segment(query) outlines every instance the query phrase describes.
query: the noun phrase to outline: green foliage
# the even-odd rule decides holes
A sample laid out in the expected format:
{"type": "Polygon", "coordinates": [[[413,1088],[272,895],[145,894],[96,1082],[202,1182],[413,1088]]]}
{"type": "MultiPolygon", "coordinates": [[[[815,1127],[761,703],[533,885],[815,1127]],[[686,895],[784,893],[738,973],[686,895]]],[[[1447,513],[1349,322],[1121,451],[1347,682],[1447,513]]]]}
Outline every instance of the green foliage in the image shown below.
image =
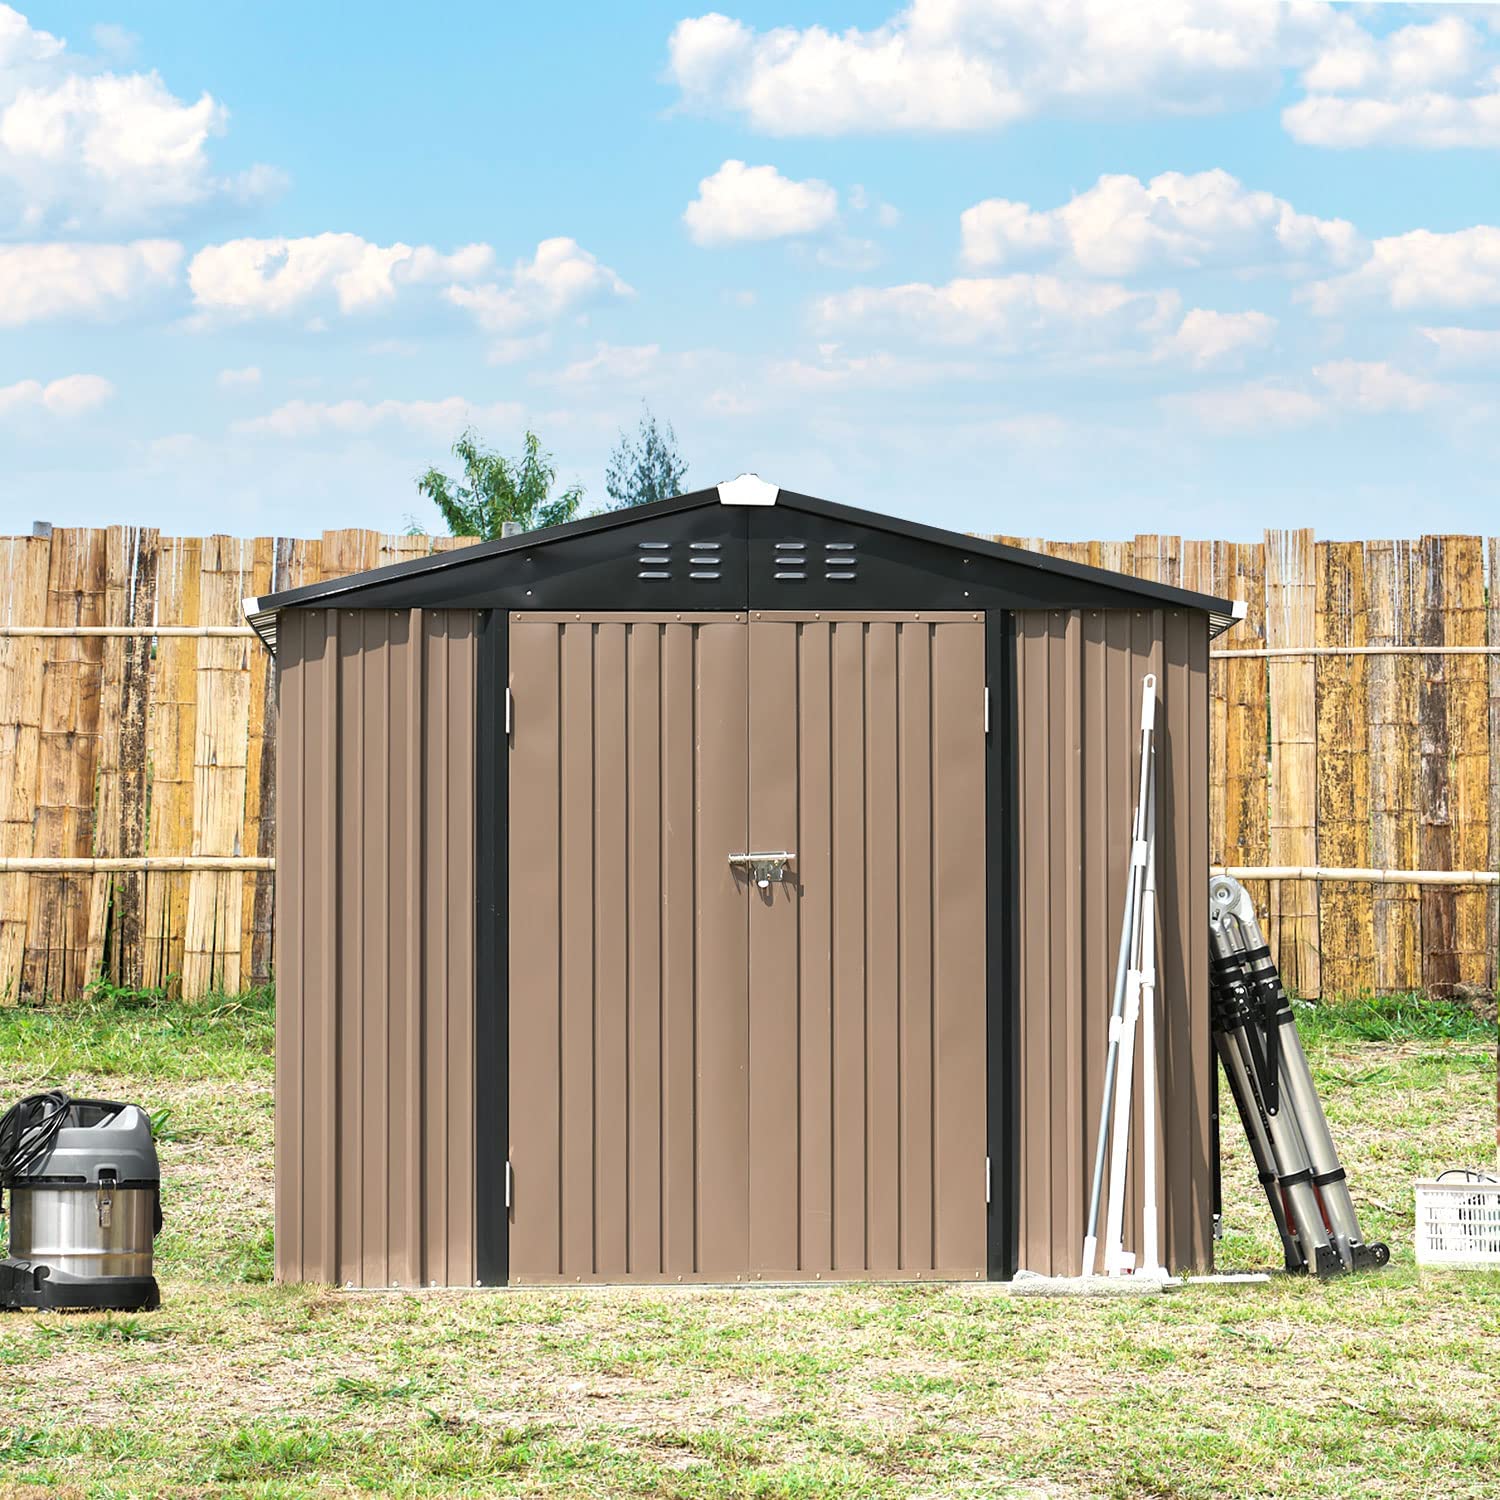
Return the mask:
{"type": "Polygon", "coordinates": [[[688,466],[678,451],[675,433],[670,423],[660,424],[648,406],[643,405],[643,414],[633,438],[622,432],[606,468],[606,489],[612,501],[610,509],[621,509],[658,500],[682,493],[688,466]]]}
{"type": "Polygon", "coordinates": [[[91,1319],[81,1325],[86,1337],[105,1343],[125,1343],[156,1340],[162,1330],[154,1328],[137,1316],[118,1317],[111,1313],[99,1319],[91,1319]]]}
{"type": "Polygon", "coordinates": [[[269,1284],[274,1278],[274,1229],[268,1228],[257,1236],[237,1243],[227,1258],[226,1270],[231,1279],[252,1284],[269,1284]]]}
{"type": "MultiPolygon", "coordinates": [[[[81,1001],[44,1007],[0,1007],[0,1072],[29,1088],[46,1087],[77,1074],[142,1079],[234,1079],[271,1074],[274,1045],[274,991],[269,987],[235,996],[213,995],[194,1001],[166,998],[163,993],[136,991],[97,991],[81,1001]]],[[[169,1125],[164,1139],[170,1139],[174,1129],[169,1125]]]]}
{"type": "Polygon", "coordinates": [[[85,987],[84,994],[87,1000],[121,1009],[151,1008],[167,1000],[180,976],[174,973],[167,976],[163,984],[152,987],[117,986],[106,976],[102,974],[85,987]]]}
{"type": "Polygon", "coordinates": [[[529,430],[525,434],[523,455],[512,459],[482,446],[475,431],[467,428],[451,449],[463,466],[463,483],[433,467],[417,480],[418,492],[435,502],[451,535],[497,539],[506,522],[515,522],[524,530],[559,524],[575,518],[583,493],[582,486],[571,486],[555,496],[551,495],[557,471],[551,455],[542,449],[538,436],[529,430]]]}
{"type": "Polygon", "coordinates": [[[1405,1042],[1419,1040],[1496,1041],[1496,1025],[1461,1003],[1429,997],[1418,992],[1375,996],[1368,995],[1315,1002],[1294,1000],[1293,1007],[1300,1033],[1306,1039],[1405,1042]]]}

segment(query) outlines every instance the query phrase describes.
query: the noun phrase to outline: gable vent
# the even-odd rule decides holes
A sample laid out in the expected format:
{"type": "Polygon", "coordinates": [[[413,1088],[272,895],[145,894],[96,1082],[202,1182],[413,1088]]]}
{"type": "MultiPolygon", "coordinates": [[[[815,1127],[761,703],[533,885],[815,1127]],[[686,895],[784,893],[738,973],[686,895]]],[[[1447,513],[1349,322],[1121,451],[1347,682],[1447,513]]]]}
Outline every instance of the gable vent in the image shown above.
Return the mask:
{"type": "Polygon", "coordinates": [[[645,580],[668,580],[671,576],[671,543],[642,541],[637,543],[637,554],[638,578],[645,580]]]}
{"type": "Polygon", "coordinates": [[[857,577],[858,558],[855,542],[831,542],[823,544],[824,579],[830,581],[855,581],[857,577]]]}
{"type": "Polygon", "coordinates": [[[720,564],[721,560],[721,543],[714,541],[689,543],[689,579],[694,580],[718,580],[721,576],[720,564]]]}
{"type": "Polygon", "coordinates": [[[807,544],[801,541],[787,540],[774,543],[773,576],[776,581],[804,581],[807,577],[807,544]]]}

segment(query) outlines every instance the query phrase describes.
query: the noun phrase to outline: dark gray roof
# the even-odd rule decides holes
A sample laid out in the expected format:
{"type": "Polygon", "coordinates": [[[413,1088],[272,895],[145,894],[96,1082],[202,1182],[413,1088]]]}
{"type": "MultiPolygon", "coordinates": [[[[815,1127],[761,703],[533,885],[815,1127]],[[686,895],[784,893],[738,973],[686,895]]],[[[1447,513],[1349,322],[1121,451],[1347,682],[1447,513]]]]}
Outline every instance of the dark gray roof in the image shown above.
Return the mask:
{"type": "MultiPolygon", "coordinates": [[[[1243,604],[1049,556],[969,535],[785,491],[746,476],[730,484],[255,598],[244,600],[245,615],[274,653],[277,613],[287,607],[395,608],[526,607],[650,608],[639,579],[666,576],[639,571],[641,548],[671,546],[653,537],[681,539],[684,546],[711,550],[717,543],[690,537],[721,537],[745,550],[739,574],[725,561],[719,572],[695,572],[694,608],[787,607],[792,598],[748,599],[752,564],[760,556],[761,579],[793,577],[787,572],[768,573],[777,549],[797,544],[773,539],[794,530],[798,536],[854,538],[863,559],[860,574],[825,574],[826,578],[859,577],[856,593],[808,600],[820,606],[905,607],[904,575],[925,579],[919,607],[1173,607],[1200,611],[1209,616],[1211,635],[1219,635],[1243,615],[1243,604]],[[622,586],[631,591],[628,603],[611,597],[622,586]]],[[[826,548],[849,547],[849,541],[826,541],[826,548]]]]}

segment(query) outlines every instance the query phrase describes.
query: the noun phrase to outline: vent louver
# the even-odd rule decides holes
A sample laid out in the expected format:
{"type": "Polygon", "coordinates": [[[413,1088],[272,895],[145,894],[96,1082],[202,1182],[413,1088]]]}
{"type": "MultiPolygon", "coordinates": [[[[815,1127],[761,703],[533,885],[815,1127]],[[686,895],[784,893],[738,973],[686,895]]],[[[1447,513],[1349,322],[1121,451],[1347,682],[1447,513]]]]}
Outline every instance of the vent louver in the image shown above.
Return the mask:
{"type": "Polygon", "coordinates": [[[832,542],[824,544],[824,579],[831,581],[856,581],[858,561],[856,547],[853,542],[832,542]]]}
{"type": "Polygon", "coordinates": [[[806,568],[807,546],[803,541],[776,541],[774,548],[773,578],[777,581],[805,581],[807,575],[806,568]]]}
{"type": "Polygon", "coordinates": [[[693,580],[718,580],[721,576],[720,566],[721,558],[721,544],[716,541],[706,541],[689,543],[689,578],[693,580]]]}
{"type": "Polygon", "coordinates": [[[637,555],[638,577],[643,580],[670,580],[671,544],[667,542],[642,541],[637,543],[637,555]]]}

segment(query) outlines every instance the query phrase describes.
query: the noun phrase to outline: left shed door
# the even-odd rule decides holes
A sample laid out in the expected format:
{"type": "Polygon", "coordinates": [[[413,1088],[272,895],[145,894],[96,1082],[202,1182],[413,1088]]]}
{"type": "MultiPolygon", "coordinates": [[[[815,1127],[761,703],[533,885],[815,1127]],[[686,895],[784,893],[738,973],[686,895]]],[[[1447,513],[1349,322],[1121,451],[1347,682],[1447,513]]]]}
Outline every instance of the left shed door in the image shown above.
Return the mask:
{"type": "Polygon", "coordinates": [[[723,852],[747,846],[748,636],[743,614],[594,615],[513,613],[509,627],[510,680],[516,708],[510,750],[510,1156],[515,1191],[510,1230],[511,1280],[687,1280],[741,1262],[748,1235],[748,1158],[744,1118],[749,974],[745,904],[723,852]]]}

